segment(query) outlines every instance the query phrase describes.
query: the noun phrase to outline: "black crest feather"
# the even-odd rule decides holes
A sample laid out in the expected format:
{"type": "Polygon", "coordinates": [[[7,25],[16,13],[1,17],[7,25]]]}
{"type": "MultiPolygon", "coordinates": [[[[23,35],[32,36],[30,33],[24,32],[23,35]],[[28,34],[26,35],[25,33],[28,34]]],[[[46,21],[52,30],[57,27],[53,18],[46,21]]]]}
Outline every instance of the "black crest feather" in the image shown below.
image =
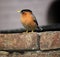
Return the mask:
{"type": "Polygon", "coordinates": [[[22,12],[20,13],[27,12],[31,12],[32,14],[32,11],[28,9],[24,9],[20,11],[22,12]]]}

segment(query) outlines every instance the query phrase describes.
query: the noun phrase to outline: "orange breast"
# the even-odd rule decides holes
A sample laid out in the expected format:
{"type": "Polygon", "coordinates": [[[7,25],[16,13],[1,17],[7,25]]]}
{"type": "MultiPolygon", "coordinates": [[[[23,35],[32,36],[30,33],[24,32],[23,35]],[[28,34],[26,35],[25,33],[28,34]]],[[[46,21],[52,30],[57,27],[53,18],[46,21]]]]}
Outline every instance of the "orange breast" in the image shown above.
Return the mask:
{"type": "Polygon", "coordinates": [[[29,15],[23,15],[21,16],[21,20],[22,24],[31,28],[32,29],[36,27],[36,23],[34,21],[32,16],[28,14],[29,15]]]}
{"type": "Polygon", "coordinates": [[[27,16],[23,16],[21,17],[21,21],[22,23],[27,25],[28,24],[32,24],[33,22],[34,24],[33,19],[30,15],[25,15],[27,16]]]}

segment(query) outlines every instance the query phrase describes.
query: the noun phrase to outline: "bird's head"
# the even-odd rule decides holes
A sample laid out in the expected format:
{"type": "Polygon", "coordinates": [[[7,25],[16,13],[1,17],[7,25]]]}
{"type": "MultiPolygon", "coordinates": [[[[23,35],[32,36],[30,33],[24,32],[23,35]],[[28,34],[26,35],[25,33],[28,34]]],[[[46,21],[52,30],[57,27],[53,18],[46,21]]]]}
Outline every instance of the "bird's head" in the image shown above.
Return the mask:
{"type": "Polygon", "coordinates": [[[24,9],[20,11],[17,12],[21,12],[20,13],[25,15],[28,14],[32,14],[32,11],[28,9],[24,9]]]}

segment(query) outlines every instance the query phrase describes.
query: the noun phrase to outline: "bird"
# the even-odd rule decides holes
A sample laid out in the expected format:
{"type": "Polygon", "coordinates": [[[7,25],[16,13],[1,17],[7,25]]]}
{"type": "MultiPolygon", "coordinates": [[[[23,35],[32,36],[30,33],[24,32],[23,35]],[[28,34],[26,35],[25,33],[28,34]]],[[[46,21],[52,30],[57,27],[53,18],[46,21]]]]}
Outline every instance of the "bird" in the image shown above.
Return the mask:
{"type": "MultiPolygon", "coordinates": [[[[39,29],[38,23],[35,16],[34,16],[33,12],[29,9],[23,9],[22,11],[21,9],[21,13],[20,11],[21,15],[20,20],[23,25],[26,29],[26,32],[31,31],[33,32],[37,27],[39,29]]],[[[18,12],[19,12],[19,11],[18,10],[18,12]]]]}

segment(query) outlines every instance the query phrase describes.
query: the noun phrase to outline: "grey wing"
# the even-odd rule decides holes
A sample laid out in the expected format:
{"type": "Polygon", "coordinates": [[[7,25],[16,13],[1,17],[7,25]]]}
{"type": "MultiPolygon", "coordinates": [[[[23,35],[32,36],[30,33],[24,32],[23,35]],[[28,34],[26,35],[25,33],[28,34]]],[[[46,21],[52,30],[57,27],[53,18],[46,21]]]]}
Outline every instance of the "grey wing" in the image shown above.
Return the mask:
{"type": "Polygon", "coordinates": [[[34,15],[33,13],[32,16],[34,21],[38,26],[38,23],[35,16],[34,15]]]}

